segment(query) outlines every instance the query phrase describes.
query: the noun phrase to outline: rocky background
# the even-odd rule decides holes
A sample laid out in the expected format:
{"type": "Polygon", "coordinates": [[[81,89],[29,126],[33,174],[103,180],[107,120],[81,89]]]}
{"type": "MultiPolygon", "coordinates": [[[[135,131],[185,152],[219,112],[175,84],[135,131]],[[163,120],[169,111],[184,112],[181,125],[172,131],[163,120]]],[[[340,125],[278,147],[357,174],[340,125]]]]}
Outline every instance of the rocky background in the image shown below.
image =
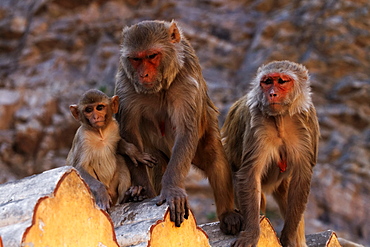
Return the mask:
{"type": "MultiPolygon", "coordinates": [[[[221,124],[230,106],[237,98],[246,93],[248,84],[259,66],[272,60],[286,59],[302,63],[310,70],[314,102],[317,108],[322,133],[318,163],[315,169],[310,199],[306,215],[306,233],[312,233],[328,229],[334,229],[340,236],[366,245],[370,243],[370,58],[370,2],[366,0],[283,0],[279,1],[271,0],[110,0],[0,0],[0,183],[13,180],[59,166],[63,166],[74,134],[78,125],[70,115],[68,106],[76,102],[81,93],[90,88],[98,88],[112,95],[119,54],[121,31],[124,26],[148,19],[177,20],[199,56],[205,77],[209,86],[209,94],[221,111],[220,120],[221,124]]],[[[189,177],[188,188],[198,223],[214,220],[215,215],[213,202],[207,181],[199,179],[199,175],[193,172],[193,177],[189,177]],[[202,192],[193,195],[193,191],[202,192]]],[[[269,218],[275,219],[274,207],[270,208],[269,218]]]]}

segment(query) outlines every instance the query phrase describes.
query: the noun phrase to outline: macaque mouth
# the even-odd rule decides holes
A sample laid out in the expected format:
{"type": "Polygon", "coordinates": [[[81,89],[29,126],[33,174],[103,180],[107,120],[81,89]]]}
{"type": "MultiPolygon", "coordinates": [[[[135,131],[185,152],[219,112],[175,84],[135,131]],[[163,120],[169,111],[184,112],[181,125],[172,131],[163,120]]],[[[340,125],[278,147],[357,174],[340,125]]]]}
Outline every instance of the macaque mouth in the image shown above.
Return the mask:
{"type": "Polygon", "coordinates": [[[268,105],[273,106],[284,106],[285,104],[284,103],[272,102],[268,105]]]}
{"type": "Polygon", "coordinates": [[[100,126],[105,125],[105,120],[101,120],[103,121],[96,121],[91,124],[94,126],[100,126]]]}
{"type": "Polygon", "coordinates": [[[150,82],[142,82],[141,84],[146,88],[152,88],[154,85],[154,83],[150,82]]]}

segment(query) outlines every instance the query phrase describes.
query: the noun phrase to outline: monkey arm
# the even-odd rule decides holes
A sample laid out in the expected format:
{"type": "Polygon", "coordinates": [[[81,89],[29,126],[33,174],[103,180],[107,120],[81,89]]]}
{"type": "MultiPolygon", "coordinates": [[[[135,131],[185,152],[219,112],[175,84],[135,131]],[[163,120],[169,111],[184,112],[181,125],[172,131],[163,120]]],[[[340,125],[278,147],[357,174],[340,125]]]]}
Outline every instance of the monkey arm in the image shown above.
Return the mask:
{"type": "Polygon", "coordinates": [[[194,159],[198,143],[203,131],[201,129],[205,126],[202,126],[201,120],[206,117],[206,109],[207,105],[205,100],[197,87],[193,82],[195,78],[184,78],[180,83],[173,83],[172,87],[167,96],[171,102],[168,110],[168,114],[175,132],[174,133],[175,137],[171,157],[169,161],[168,166],[162,178],[162,187],[171,187],[175,186],[184,188],[184,181],[190,169],[191,162],[194,159]],[[183,93],[180,94],[176,93],[179,91],[183,93]]]}
{"type": "Polygon", "coordinates": [[[111,201],[111,199],[109,195],[105,185],[93,177],[86,171],[80,166],[76,167],[80,175],[88,185],[90,189],[94,196],[96,203],[101,209],[105,210],[109,209],[111,201]]]}
{"type": "Polygon", "coordinates": [[[261,182],[261,178],[262,170],[258,168],[262,167],[256,163],[259,162],[258,155],[251,150],[243,155],[241,167],[236,173],[236,190],[237,196],[239,203],[239,208],[244,219],[244,223],[241,231],[237,240],[233,245],[234,247],[245,246],[257,246],[258,241],[260,233],[259,218],[261,196],[262,194],[261,182]]]}
{"type": "Polygon", "coordinates": [[[194,155],[190,156],[193,152],[195,155],[195,150],[187,150],[186,147],[190,147],[194,146],[192,141],[192,137],[184,136],[181,138],[177,138],[173,149],[173,153],[169,162],[166,170],[162,178],[162,188],[160,196],[160,200],[156,204],[160,205],[167,201],[169,205],[170,209],[170,217],[171,221],[175,222],[175,226],[179,227],[184,220],[188,218],[189,214],[189,204],[184,186],[184,180],[190,169],[191,159],[188,157],[193,157],[194,155]]]}
{"type": "Polygon", "coordinates": [[[176,186],[184,188],[184,181],[190,169],[191,163],[196,151],[196,140],[198,139],[194,133],[186,133],[186,134],[176,137],[175,144],[173,148],[173,152],[169,161],[168,166],[163,176],[162,181],[162,187],[169,187],[176,186]]]}
{"type": "MultiPolygon", "coordinates": [[[[184,181],[189,171],[192,160],[194,158],[199,138],[198,133],[199,128],[198,121],[195,117],[196,116],[196,112],[189,114],[183,114],[179,116],[173,113],[172,117],[172,121],[176,123],[176,130],[175,143],[173,148],[171,157],[165,172],[162,178],[162,188],[159,201],[156,205],[162,205],[166,200],[170,208],[170,215],[171,221],[175,222],[175,225],[179,227],[184,220],[188,218],[189,214],[189,209],[190,207],[187,199],[187,195],[184,186],[184,181]]],[[[182,113],[189,109],[183,109],[176,111],[182,113]]],[[[191,108],[192,110],[196,108],[191,108]]]]}
{"type": "Polygon", "coordinates": [[[133,144],[128,142],[121,138],[119,142],[117,147],[118,151],[117,152],[122,155],[126,155],[129,157],[136,167],[138,166],[138,162],[143,164],[151,168],[155,165],[156,165],[157,161],[155,157],[150,154],[144,152],[140,152],[137,147],[133,144]]]}
{"type": "Polygon", "coordinates": [[[246,95],[232,105],[230,109],[224,124],[221,130],[223,144],[227,158],[233,170],[237,170],[240,168],[241,164],[243,149],[243,141],[244,133],[250,126],[248,119],[250,119],[250,113],[248,107],[246,106],[247,100],[246,95]]]}

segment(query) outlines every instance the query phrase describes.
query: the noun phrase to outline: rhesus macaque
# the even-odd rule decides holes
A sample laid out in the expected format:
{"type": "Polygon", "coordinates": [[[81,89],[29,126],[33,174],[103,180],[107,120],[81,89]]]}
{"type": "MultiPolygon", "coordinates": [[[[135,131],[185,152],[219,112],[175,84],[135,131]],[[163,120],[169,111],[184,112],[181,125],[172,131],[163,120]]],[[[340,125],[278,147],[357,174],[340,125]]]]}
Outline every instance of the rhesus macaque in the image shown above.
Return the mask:
{"type": "Polygon", "coordinates": [[[280,239],[283,246],[306,246],[304,231],[304,219],[303,215],[308,198],[313,167],[316,163],[318,149],[319,127],[315,109],[312,102],[309,77],[307,69],[302,65],[287,61],[276,61],[260,67],[251,85],[251,91],[239,100],[231,107],[221,132],[226,153],[233,172],[236,189],[236,197],[239,208],[244,218],[244,227],[233,247],[247,247],[256,246],[258,241],[260,232],[259,223],[259,216],[260,210],[264,213],[266,204],[263,192],[272,194],[278,205],[284,220],[284,225],[280,239]]]}
{"type": "Polygon", "coordinates": [[[139,186],[131,187],[131,179],[129,171],[122,156],[117,154],[117,148],[119,141],[124,154],[127,154],[134,164],[141,162],[151,167],[155,163],[155,159],[148,154],[139,152],[134,145],[121,139],[119,132],[119,127],[117,122],[112,115],[118,111],[119,100],[118,96],[109,97],[101,91],[92,89],[84,93],[77,105],[71,105],[70,110],[75,119],[81,123],[81,125],[75,135],[72,146],[67,158],[67,164],[75,167],[88,185],[94,196],[98,206],[105,210],[111,206],[129,199],[138,200],[142,199],[143,188],[139,186]]]}
{"type": "MultiPolygon", "coordinates": [[[[202,74],[198,59],[193,49],[178,27],[176,22],[150,21],[144,21],[132,26],[124,28],[121,54],[118,72],[116,78],[116,93],[120,98],[119,112],[116,116],[121,128],[121,136],[129,142],[134,144],[142,152],[148,152],[155,156],[158,162],[151,175],[151,181],[156,194],[160,194],[157,206],[165,202],[169,203],[171,220],[179,227],[188,216],[189,205],[184,182],[192,163],[202,170],[208,178],[214,193],[218,216],[221,222],[221,228],[225,233],[234,234],[240,230],[242,223],[242,217],[234,209],[234,200],[231,169],[228,165],[220,137],[217,118],[218,112],[207,93],[207,86],[202,74]]],[[[142,178],[141,183],[147,182],[146,187],[151,185],[145,176],[145,166],[137,166],[135,174],[142,178]]]]}

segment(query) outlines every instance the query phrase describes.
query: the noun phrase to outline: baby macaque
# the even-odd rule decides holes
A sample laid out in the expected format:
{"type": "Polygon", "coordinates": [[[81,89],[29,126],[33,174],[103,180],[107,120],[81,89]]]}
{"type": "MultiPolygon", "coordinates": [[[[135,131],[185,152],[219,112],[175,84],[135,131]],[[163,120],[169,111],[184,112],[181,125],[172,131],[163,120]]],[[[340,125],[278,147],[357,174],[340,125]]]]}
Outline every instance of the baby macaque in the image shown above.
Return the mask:
{"type": "Polygon", "coordinates": [[[141,192],[146,189],[139,186],[131,187],[131,177],[123,156],[117,153],[118,144],[123,149],[130,159],[136,164],[139,162],[151,167],[155,164],[155,159],[149,154],[139,152],[135,145],[126,142],[120,137],[118,124],[113,116],[118,110],[119,100],[118,96],[109,97],[101,91],[93,89],[84,93],[77,105],[71,105],[70,110],[74,118],[81,123],[81,125],[75,135],[72,146],[67,158],[67,164],[75,167],[79,172],[81,176],[88,185],[94,196],[98,206],[105,210],[111,206],[134,198],[134,200],[142,200],[141,192]]]}

